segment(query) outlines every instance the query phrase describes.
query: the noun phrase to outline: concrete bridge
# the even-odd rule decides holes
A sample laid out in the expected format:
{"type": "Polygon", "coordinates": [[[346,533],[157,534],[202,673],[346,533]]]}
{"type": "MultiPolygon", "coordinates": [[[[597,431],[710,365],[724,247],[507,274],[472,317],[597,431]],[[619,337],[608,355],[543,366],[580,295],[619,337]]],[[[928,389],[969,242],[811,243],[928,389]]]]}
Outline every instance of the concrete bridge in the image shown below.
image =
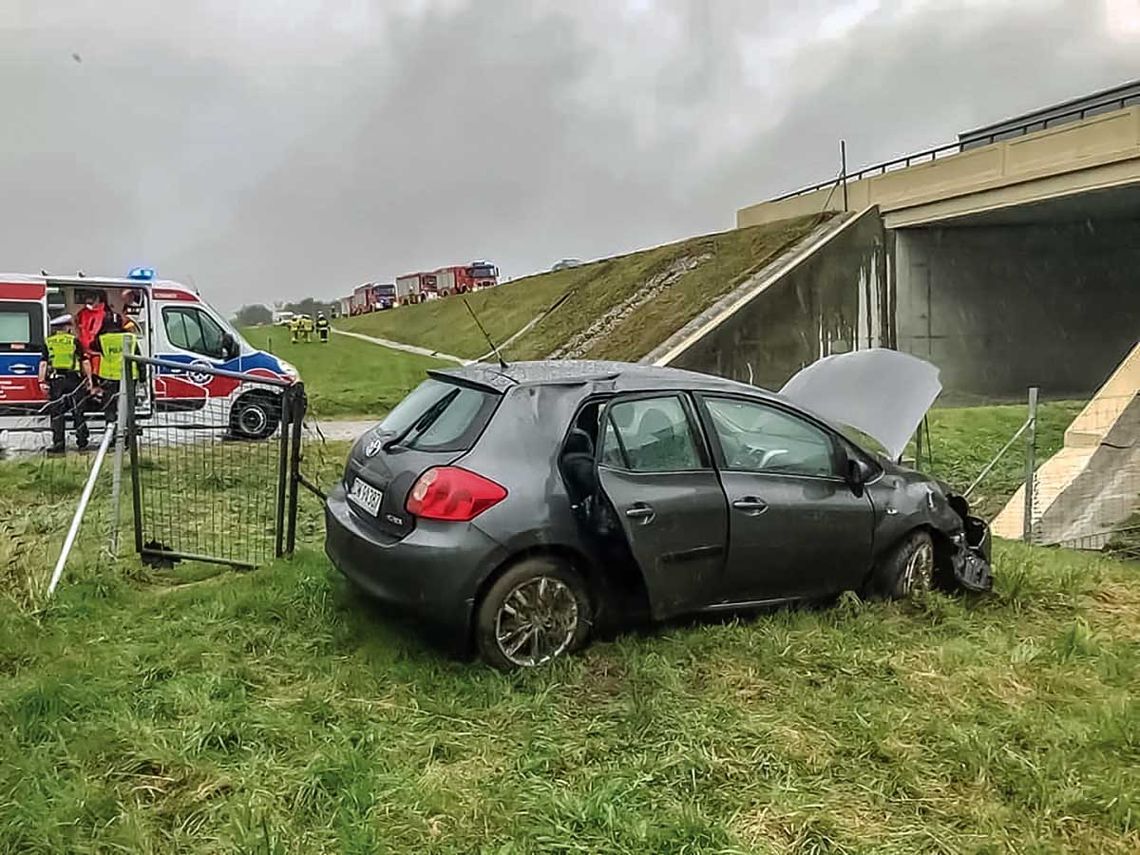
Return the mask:
{"type": "Polygon", "coordinates": [[[1140,82],[1122,87],[1107,100],[1084,99],[1067,112],[1052,108],[961,141],[852,174],[845,188],[833,181],[739,210],[739,227],[807,214],[830,216],[817,235],[774,270],[761,273],[714,310],[697,319],[652,354],[652,359],[779,387],[799,367],[830,353],[871,346],[890,346],[939,364],[948,398],[1024,399],[1026,387],[1037,384],[1045,397],[1087,396],[1099,387],[1135,344],[1140,326],[1140,82]]]}

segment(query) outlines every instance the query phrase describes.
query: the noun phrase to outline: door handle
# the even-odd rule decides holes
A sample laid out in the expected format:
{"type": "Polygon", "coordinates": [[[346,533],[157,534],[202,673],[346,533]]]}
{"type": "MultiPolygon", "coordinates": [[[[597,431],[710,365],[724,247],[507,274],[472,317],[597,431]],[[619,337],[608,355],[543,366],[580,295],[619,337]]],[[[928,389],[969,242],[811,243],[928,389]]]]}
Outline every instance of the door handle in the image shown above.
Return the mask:
{"type": "Polygon", "coordinates": [[[732,501],[732,506],[736,509],[755,515],[765,512],[768,508],[768,503],[761,499],[754,497],[746,497],[732,501]]]}
{"type": "Polygon", "coordinates": [[[652,507],[643,503],[638,503],[625,510],[625,514],[627,518],[639,520],[644,524],[650,523],[655,515],[655,513],[652,507]]]}

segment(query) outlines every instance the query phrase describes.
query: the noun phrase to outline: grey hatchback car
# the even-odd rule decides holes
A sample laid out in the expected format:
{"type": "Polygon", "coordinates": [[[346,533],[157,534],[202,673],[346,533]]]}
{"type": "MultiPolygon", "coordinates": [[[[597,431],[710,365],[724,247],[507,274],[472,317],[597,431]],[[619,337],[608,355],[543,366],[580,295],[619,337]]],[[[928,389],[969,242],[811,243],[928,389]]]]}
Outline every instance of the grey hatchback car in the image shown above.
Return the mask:
{"type": "Polygon", "coordinates": [[[987,590],[991,583],[988,529],[949,488],[870,449],[863,434],[807,411],[788,397],[716,377],[672,369],[617,363],[550,361],[496,367],[480,364],[435,372],[355,444],[326,505],[326,550],[334,565],[364,591],[433,623],[501,669],[535,666],[579,647],[601,626],[825,598],[848,589],[894,598],[926,586],[987,590]]]}

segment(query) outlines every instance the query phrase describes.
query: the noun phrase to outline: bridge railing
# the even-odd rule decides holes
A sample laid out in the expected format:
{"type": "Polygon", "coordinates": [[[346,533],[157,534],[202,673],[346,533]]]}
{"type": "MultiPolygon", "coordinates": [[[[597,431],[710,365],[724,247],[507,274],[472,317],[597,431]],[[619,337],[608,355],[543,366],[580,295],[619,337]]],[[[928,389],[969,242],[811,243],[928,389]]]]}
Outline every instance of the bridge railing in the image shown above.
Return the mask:
{"type": "Polygon", "coordinates": [[[968,134],[954,142],[865,167],[859,170],[787,193],[768,201],[778,202],[832,187],[844,181],[856,181],[885,174],[891,171],[908,168],[914,165],[961,153],[969,148],[987,145],[1029,134],[1062,124],[1083,120],[1091,116],[1140,104],[1140,96],[1134,93],[1095,102],[1066,112],[1028,119],[1019,124],[996,127],[987,133],[968,134]]]}

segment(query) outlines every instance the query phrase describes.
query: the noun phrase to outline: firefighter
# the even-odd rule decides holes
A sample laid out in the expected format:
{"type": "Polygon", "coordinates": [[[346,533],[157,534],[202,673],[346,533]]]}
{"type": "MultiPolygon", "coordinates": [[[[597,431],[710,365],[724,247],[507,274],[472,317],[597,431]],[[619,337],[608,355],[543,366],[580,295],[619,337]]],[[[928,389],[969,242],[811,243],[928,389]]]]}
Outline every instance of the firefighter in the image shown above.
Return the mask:
{"type": "Polygon", "coordinates": [[[39,382],[49,396],[49,414],[53,441],[47,452],[58,455],[65,451],[66,414],[71,414],[79,450],[85,450],[89,443],[89,432],[84,413],[87,396],[87,386],[83,373],[83,359],[71,315],[65,314],[51,321],[52,332],[44,342],[39,369],[39,382]]]}
{"type": "Polygon", "coordinates": [[[289,322],[291,342],[293,344],[297,344],[302,328],[301,315],[296,315],[289,322]]]}
{"type": "Polygon", "coordinates": [[[304,315],[302,323],[303,341],[306,343],[310,343],[312,339],[312,334],[314,327],[313,318],[309,315],[304,315]]]}
{"type": "Polygon", "coordinates": [[[325,343],[329,342],[330,326],[329,320],[325,316],[323,312],[319,312],[316,321],[316,328],[320,342],[325,343]]]}

